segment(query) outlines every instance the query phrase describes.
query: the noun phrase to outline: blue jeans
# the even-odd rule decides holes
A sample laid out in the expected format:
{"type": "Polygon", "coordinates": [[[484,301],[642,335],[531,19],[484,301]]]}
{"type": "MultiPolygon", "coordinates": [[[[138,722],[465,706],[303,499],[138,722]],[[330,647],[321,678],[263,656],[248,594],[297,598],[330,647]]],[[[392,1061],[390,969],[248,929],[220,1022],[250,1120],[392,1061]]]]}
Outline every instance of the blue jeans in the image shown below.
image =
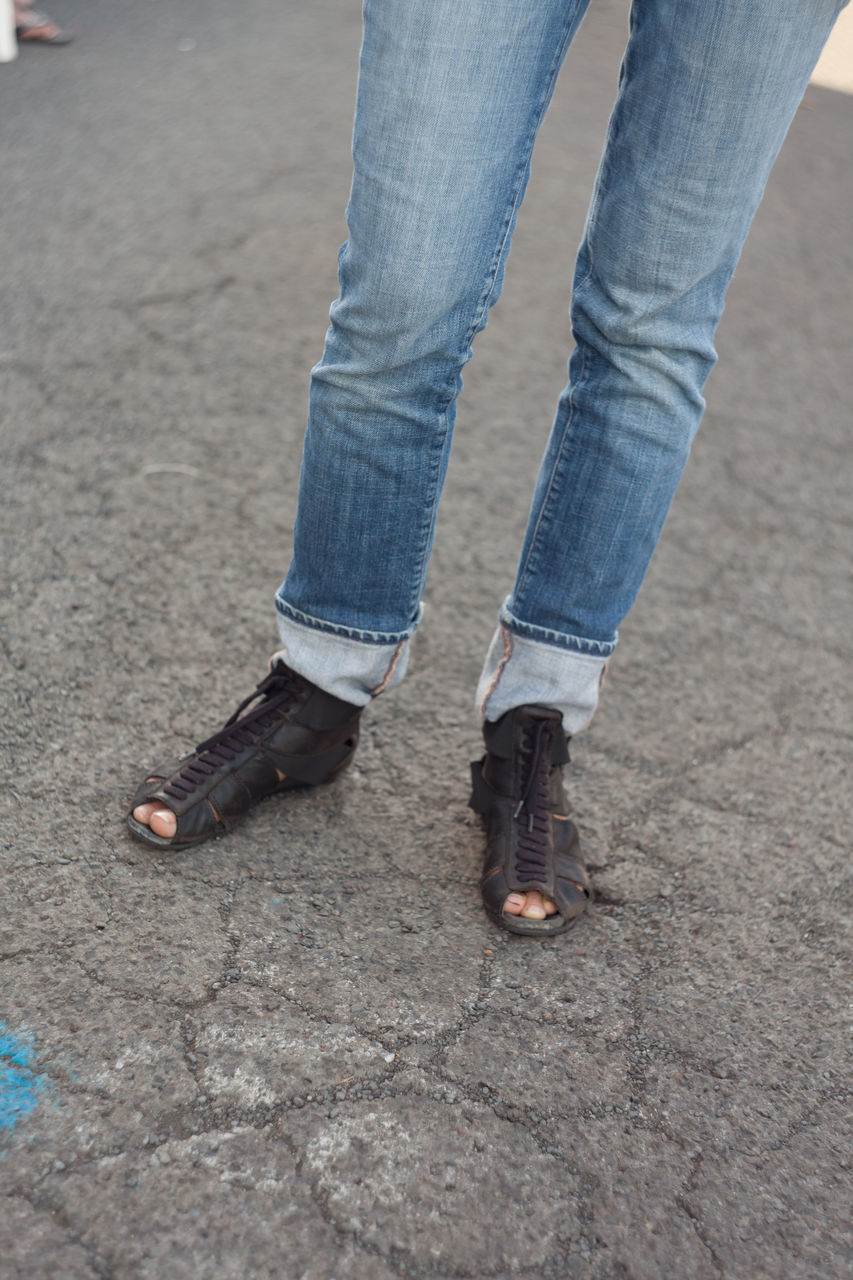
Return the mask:
{"type": "MultiPolygon", "coordinates": [[[[340,296],[333,306],[322,360],[313,371],[292,564],[276,599],[283,652],[292,666],[333,694],[360,705],[402,678],[420,607],[464,365],[498,295],[516,217],[527,183],[533,145],[563,60],[589,0],[366,0],[354,136],[354,179],[347,213],[349,236],[339,255],[340,296]]],[[[775,158],[842,0],[634,0],[619,89],[575,270],[571,315],[576,345],[538,479],[514,585],[504,604],[477,695],[489,720],[527,702],[560,708],[568,732],[578,731],[594,710],[603,669],[646,572],[703,411],[703,387],[716,357],[713,342],[724,295],[775,158]]]]}

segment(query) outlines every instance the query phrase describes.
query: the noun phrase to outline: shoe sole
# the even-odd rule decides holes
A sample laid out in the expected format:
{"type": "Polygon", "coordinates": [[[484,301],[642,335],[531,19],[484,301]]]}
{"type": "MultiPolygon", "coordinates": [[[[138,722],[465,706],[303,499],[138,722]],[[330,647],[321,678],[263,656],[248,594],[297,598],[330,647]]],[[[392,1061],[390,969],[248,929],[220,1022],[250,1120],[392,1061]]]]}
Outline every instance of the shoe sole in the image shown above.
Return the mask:
{"type": "Polygon", "coordinates": [[[571,918],[557,914],[538,921],[521,916],[513,916],[502,913],[493,913],[484,905],[484,909],[489,919],[500,928],[520,936],[546,938],[562,933],[574,926],[584,913],[571,918]]]}

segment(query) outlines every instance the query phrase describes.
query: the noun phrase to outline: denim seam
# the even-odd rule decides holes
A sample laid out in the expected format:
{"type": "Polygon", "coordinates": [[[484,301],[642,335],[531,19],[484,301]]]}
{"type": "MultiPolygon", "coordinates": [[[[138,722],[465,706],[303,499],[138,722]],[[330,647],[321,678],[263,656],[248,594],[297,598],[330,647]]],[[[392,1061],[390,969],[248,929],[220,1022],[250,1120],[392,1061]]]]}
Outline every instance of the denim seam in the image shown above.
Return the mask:
{"type": "Polygon", "coordinates": [[[549,478],[548,487],[544,496],[527,555],[519,570],[517,586],[513,594],[514,601],[520,600],[529,579],[536,573],[538,565],[538,543],[540,530],[550,521],[550,508],[558,486],[567,441],[573,428],[576,410],[575,393],[583,382],[586,371],[587,355],[585,348],[581,350],[581,366],[578,378],[572,383],[569,393],[569,409],[557,452],[557,456],[549,478]]]}
{"type": "Polygon", "coordinates": [[[495,691],[501,675],[511,656],[513,647],[512,634],[507,626],[502,623],[501,630],[503,645],[503,653],[494,675],[480,702],[479,709],[480,713],[485,716],[487,703],[495,691]]]}
{"type": "Polygon", "coordinates": [[[434,450],[433,474],[431,481],[433,500],[421,528],[420,537],[421,548],[413,595],[409,603],[408,612],[412,612],[422,596],[429,557],[431,531],[434,527],[440,499],[438,480],[450,430],[448,414],[449,407],[453,397],[442,410],[444,429],[441,439],[441,447],[434,450]]]}
{"type": "Polygon", "coordinates": [[[312,617],[293,607],[278,594],[275,598],[275,606],[279,614],[297,624],[319,632],[376,646],[387,645],[394,645],[398,647],[410,639],[416,628],[418,620],[407,631],[388,633],[367,631],[343,626],[312,617]]]}
{"type": "MultiPolygon", "coordinates": [[[[580,370],[577,378],[571,381],[569,388],[569,409],[548,486],[530,542],[530,547],[523,563],[519,568],[514,599],[521,596],[529,578],[534,575],[538,566],[538,542],[540,530],[550,518],[549,509],[555,492],[565,454],[566,445],[574,425],[576,410],[576,393],[583,384],[587,371],[587,350],[585,345],[578,345],[580,356],[580,370]]],[[[597,177],[581,248],[585,241],[588,258],[588,269],[583,277],[573,284],[572,299],[576,297],[594,275],[595,267],[591,233],[597,216],[598,198],[603,182],[603,169],[611,134],[615,129],[615,108],[611,118],[602,159],[602,171],[597,177]]]]}
{"type": "Polygon", "coordinates": [[[377,696],[387,688],[391,682],[399,660],[405,648],[407,641],[403,640],[398,645],[391,659],[387,672],[383,678],[370,692],[371,697],[377,696]]]}
{"type": "MultiPolygon", "coordinates": [[[[530,548],[523,564],[519,568],[517,589],[513,596],[521,596],[527,581],[535,572],[538,535],[547,515],[556,484],[567,441],[573,428],[576,410],[575,394],[585,379],[587,364],[587,351],[585,346],[580,348],[580,369],[578,378],[572,381],[569,390],[569,408],[557,455],[530,544],[530,548]]],[[[581,280],[574,283],[572,291],[573,298],[582,290],[594,274],[594,259],[590,233],[596,214],[596,191],[593,196],[584,237],[588,255],[588,270],[581,280]]]]}

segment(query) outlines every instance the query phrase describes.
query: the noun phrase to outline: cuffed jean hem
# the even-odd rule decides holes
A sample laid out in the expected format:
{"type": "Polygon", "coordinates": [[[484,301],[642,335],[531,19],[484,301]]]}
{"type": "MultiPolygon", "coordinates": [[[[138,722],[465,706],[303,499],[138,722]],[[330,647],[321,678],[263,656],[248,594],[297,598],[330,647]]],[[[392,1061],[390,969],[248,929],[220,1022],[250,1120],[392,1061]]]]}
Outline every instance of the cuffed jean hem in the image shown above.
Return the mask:
{"type": "MultiPolygon", "coordinates": [[[[551,707],[561,712],[565,732],[571,735],[577,733],[589,723],[597,707],[599,693],[609,657],[616,643],[607,645],[605,654],[580,651],[530,637],[515,630],[507,621],[511,617],[505,607],[488,652],[476,693],[476,703],[480,714],[490,721],[496,721],[508,711],[522,705],[537,705],[551,707]]],[[[543,629],[528,627],[525,631],[539,631],[543,629]]]]}
{"type": "Polygon", "coordinates": [[[411,636],[417,623],[408,632],[391,635],[343,628],[303,614],[276,596],[277,622],[283,648],[273,655],[273,661],[279,656],[295,671],[331,695],[357,706],[364,706],[375,696],[401,682],[405,675],[408,662],[411,636]]]}
{"type": "Polygon", "coordinates": [[[322,633],[341,637],[369,645],[396,645],[411,638],[421,621],[424,606],[419,606],[416,616],[408,628],[394,632],[384,632],[360,629],[330,622],[305,613],[292,605],[283,597],[281,588],[275,598],[275,604],[279,619],[287,619],[297,624],[322,633]]]}
{"type": "Polygon", "coordinates": [[[509,607],[511,597],[507,597],[500,611],[500,623],[518,636],[562,649],[574,654],[606,659],[610,657],[615,649],[618,641],[618,632],[613,641],[600,641],[561,632],[528,623],[514,616],[509,607]]]}

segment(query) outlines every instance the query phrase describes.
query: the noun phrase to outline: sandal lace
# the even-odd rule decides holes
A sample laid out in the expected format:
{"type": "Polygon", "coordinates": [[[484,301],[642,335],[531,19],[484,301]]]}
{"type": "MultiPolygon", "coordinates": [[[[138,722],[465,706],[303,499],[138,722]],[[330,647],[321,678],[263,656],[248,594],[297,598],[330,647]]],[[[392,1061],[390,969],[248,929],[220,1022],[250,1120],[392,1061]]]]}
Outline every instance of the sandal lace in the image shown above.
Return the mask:
{"type": "Polygon", "coordinates": [[[181,801],[208,777],[249,747],[288,712],[305,691],[306,681],[279,662],[272,671],[239,706],[220,730],[195,748],[196,755],[162,790],[181,801]],[[240,720],[241,715],[258,697],[264,700],[240,720]]]}
{"type": "Polygon", "coordinates": [[[516,873],[520,881],[544,880],[547,874],[547,845],[550,825],[549,804],[549,778],[554,722],[550,720],[539,720],[536,729],[526,731],[522,739],[522,758],[525,777],[521,798],[513,814],[518,821],[518,839],[516,859],[516,873]]]}

